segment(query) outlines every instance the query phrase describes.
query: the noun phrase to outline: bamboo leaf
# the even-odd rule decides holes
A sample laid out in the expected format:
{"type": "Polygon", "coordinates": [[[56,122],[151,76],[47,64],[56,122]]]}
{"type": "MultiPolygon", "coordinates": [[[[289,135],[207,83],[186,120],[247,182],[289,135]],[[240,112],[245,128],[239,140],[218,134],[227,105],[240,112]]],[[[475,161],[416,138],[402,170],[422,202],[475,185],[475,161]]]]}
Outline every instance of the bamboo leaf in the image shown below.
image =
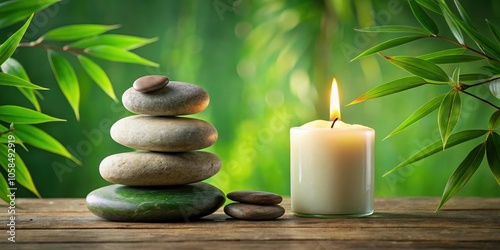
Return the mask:
{"type": "MultiPolygon", "coordinates": [[[[9,143],[8,136],[8,135],[12,135],[15,136],[15,133],[14,135],[13,130],[2,136],[0,136],[0,143],[7,144],[9,143]]],[[[18,139],[13,143],[20,145],[27,151],[28,151],[27,147],[26,147],[22,141],[23,140],[18,139]]],[[[9,129],[0,124],[0,132],[4,132],[9,130],[9,129]]],[[[17,125],[16,126],[17,128],[17,125]]]]}
{"type": "Polygon", "coordinates": [[[458,86],[460,82],[460,66],[457,66],[454,71],[452,75],[451,82],[455,85],[453,86],[458,86]]]}
{"type": "Polygon", "coordinates": [[[418,56],[417,58],[424,59],[422,60],[427,60],[436,58],[444,56],[454,55],[458,55],[462,54],[465,50],[464,48],[453,48],[455,49],[451,49],[439,51],[434,52],[418,56]]]}
{"type": "MultiPolygon", "coordinates": [[[[392,169],[383,175],[383,177],[387,176],[388,174],[392,173],[400,168],[423,159],[434,154],[443,151],[443,145],[441,141],[437,141],[425,147],[416,153],[411,156],[406,160],[402,162],[392,169]]],[[[488,133],[488,130],[465,130],[467,131],[462,131],[451,135],[448,139],[447,143],[445,147],[447,149],[465,142],[471,140],[488,133]]]]}
{"type": "MultiPolygon", "coordinates": [[[[29,75],[28,77],[27,73],[24,68],[18,61],[11,57],[1,65],[1,70],[6,73],[12,75],[16,76],[28,82],[30,82],[29,75]]],[[[40,105],[36,96],[35,90],[26,88],[18,88],[23,95],[31,102],[37,111],[41,111],[41,109],[40,105]]]]}
{"type": "Polygon", "coordinates": [[[12,86],[22,88],[34,89],[41,90],[47,90],[49,89],[30,83],[32,82],[27,81],[16,76],[11,74],[8,74],[0,72],[0,85],[8,86],[12,86]]]}
{"type": "MultiPolygon", "coordinates": [[[[18,183],[30,191],[38,197],[41,198],[41,197],[33,182],[32,178],[24,162],[21,158],[17,152],[15,154],[15,160],[14,160],[16,172],[16,182],[18,183]]],[[[10,163],[8,160],[8,148],[5,144],[0,144],[0,165],[2,165],[7,172],[8,170],[8,164],[10,163]]]]}
{"type": "Polygon", "coordinates": [[[113,87],[107,75],[103,69],[98,65],[94,62],[85,56],[79,55],[78,58],[82,66],[87,73],[98,86],[110,97],[116,102],[118,102],[118,101],[114,92],[113,87]]]}
{"type": "Polygon", "coordinates": [[[445,95],[441,95],[441,96],[436,97],[424,104],[413,113],[395,129],[387,136],[382,140],[384,140],[400,132],[419,120],[426,116],[438,108],[443,100],[445,95]]]}
{"type": "Polygon", "coordinates": [[[428,61],[437,64],[449,64],[464,63],[476,61],[485,59],[482,57],[471,55],[447,55],[445,56],[436,57],[434,58],[426,60],[428,61]]]}
{"type": "Polygon", "coordinates": [[[488,59],[487,62],[488,60],[488,64],[489,64],[493,67],[494,67],[498,69],[500,69],[500,62],[494,60],[488,59]]]}
{"type": "Polygon", "coordinates": [[[444,1],[440,2],[440,7],[446,22],[452,33],[456,39],[460,44],[465,44],[463,36],[459,26],[456,21],[457,20],[453,18],[453,15],[448,7],[444,1]]]}
{"type": "Polygon", "coordinates": [[[72,67],[68,61],[59,53],[49,49],[48,53],[49,61],[53,72],[60,88],[73,110],[77,120],[79,120],[79,110],[80,92],[78,80],[74,71],[72,67]]]}
{"type": "Polygon", "coordinates": [[[53,117],[33,110],[18,106],[10,105],[4,105],[0,107],[0,120],[10,123],[21,124],[35,124],[49,122],[61,121],[65,121],[65,120],[53,117]]]}
{"type": "Polygon", "coordinates": [[[414,16],[417,20],[425,29],[433,34],[437,34],[438,32],[438,28],[434,21],[432,19],[422,8],[415,0],[408,0],[409,4],[414,16]]]}
{"type": "Polygon", "coordinates": [[[87,48],[100,45],[108,45],[127,50],[130,50],[141,47],[148,44],[152,43],[158,40],[158,37],[150,38],[146,38],[131,36],[115,34],[107,34],[98,36],[86,38],[75,42],[69,45],[70,47],[79,48],[87,48]]]}
{"type": "Polygon", "coordinates": [[[8,197],[8,195],[11,193],[7,191],[11,188],[8,186],[7,182],[3,176],[0,176],[0,198],[6,202],[8,204],[10,201],[8,197]]]}
{"type": "Polygon", "coordinates": [[[59,1],[60,0],[32,0],[28,1],[24,0],[13,0],[11,1],[6,1],[0,4],[0,29],[9,26],[29,17],[33,13],[43,9],[59,1]]]}
{"type": "Polygon", "coordinates": [[[30,125],[23,125],[17,124],[14,133],[15,135],[27,144],[31,145],[38,148],[55,154],[60,155],[69,159],[80,165],[83,164],[75,157],[59,142],[54,138],[44,131],[34,126],[30,125]]]}
{"type": "Polygon", "coordinates": [[[442,13],[439,5],[437,1],[435,0],[416,0],[417,3],[421,5],[421,6],[426,8],[440,15],[442,15],[442,13]]]}
{"type": "MultiPolygon", "coordinates": [[[[443,12],[446,13],[445,17],[448,16],[452,20],[454,24],[461,28],[474,42],[480,46],[480,49],[484,50],[488,52],[493,56],[500,59],[500,49],[498,45],[493,42],[474,28],[465,23],[454,15],[447,7],[443,7],[443,12]]],[[[441,6],[445,6],[443,3],[441,6]]]]}
{"type": "Polygon", "coordinates": [[[423,85],[428,83],[423,79],[419,77],[412,76],[399,79],[386,83],[374,88],[363,94],[347,105],[352,105],[358,103],[368,100],[392,94],[423,85]]]}
{"type": "Polygon", "coordinates": [[[407,36],[396,38],[383,42],[368,49],[357,56],[350,61],[353,61],[363,57],[373,54],[377,52],[391,48],[423,38],[428,36],[424,36],[420,35],[421,36],[407,36]]]}
{"type": "Polygon", "coordinates": [[[48,40],[55,40],[64,41],[81,39],[87,37],[95,36],[120,27],[120,25],[109,25],[87,24],[79,24],[75,25],[70,25],[57,28],[50,31],[41,37],[41,39],[48,40]]]}
{"type": "Polygon", "coordinates": [[[481,144],[477,146],[470,152],[453,173],[449,179],[446,186],[440,203],[436,210],[437,211],[452,197],[464,186],[475,172],[480,165],[484,157],[485,153],[485,143],[481,143],[481,144]]]}
{"type": "Polygon", "coordinates": [[[487,19],[486,18],[486,22],[492,34],[495,38],[498,44],[499,42],[500,44],[500,30],[492,23],[487,19]]]}
{"type": "Polygon", "coordinates": [[[494,176],[498,184],[500,185],[500,136],[497,132],[493,132],[489,134],[489,135],[486,142],[486,153],[488,162],[490,169],[494,176]]]}
{"type": "Polygon", "coordinates": [[[438,124],[443,146],[443,150],[444,150],[448,139],[456,125],[458,121],[460,115],[461,107],[461,99],[459,93],[453,88],[445,97],[442,102],[439,109],[438,116],[438,124]]]}
{"type": "Polygon", "coordinates": [[[465,82],[481,81],[482,80],[490,79],[491,77],[490,75],[482,74],[461,74],[460,77],[460,81],[465,82]]]}
{"type": "Polygon", "coordinates": [[[495,75],[500,74],[500,68],[496,68],[488,65],[489,66],[484,66],[480,68],[490,73],[495,75]]]}
{"type": "Polygon", "coordinates": [[[96,46],[85,49],[87,53],[95,57],[111,61],[138,64],[157,67],[159,66],[158,64],[141,57],[129,51],[115,47],[106,45],[99,45],[101,46],[96,46]]]}
{"type": "Polygon", "coordinates": [[[4,63],[9,57],[11,57],[17,48],[18,45],[25,33],[33,17],[33,13],[23,26],[12,35],[1,45],[0,46],[0,65],[4,63]]]}
{"type": "Polygon", "coordinates": [[[489,120],[488,125],[489,129],[494,130],[500,126],[500,110],[497,110],[497,111],[493,113],[489,120]]]}
{"type": "Polygon", "coordinates": [[[438,66],[435,64],[418,58],[402,56],[386,57],[384,56],[388,61],[405,70],[415,75],[423,78],[429,81],[432,81],[438,83],[448,83],[449,81],[448,75],[438,66]]]}
{"type": "Polygon", "coordinates": [[[475,28],[475,27],[466,11],[459,1],[458,0],[454,0],[454,2],[459,13],[463,21],[464,22],[471,27],[475,28]]]}
{"type": "Polygon", "coordinates": [[[430,33],[424,29],[416,27],[411,26],[399,25],[386,25],[382,26],[376,26],[363,28],[359,29],[355,29],[356,31],[361,32],[368,32],[387,33],[406,33],[419,34],[428,36],[432,33],[430,33]]]}

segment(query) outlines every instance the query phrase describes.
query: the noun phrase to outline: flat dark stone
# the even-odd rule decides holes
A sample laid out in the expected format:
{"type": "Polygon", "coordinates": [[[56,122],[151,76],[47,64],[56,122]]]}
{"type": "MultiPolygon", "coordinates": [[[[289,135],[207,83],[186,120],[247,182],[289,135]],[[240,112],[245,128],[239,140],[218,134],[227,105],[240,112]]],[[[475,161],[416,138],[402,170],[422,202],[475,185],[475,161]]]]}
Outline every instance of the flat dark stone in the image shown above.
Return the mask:
{"type": "Polygon", "coordinates": [[[206,183],[200,182],[193,184],[167,187],[163,186],[149,187],[135,187],[116,184],[100,188],[93,191],[86,198],[87,207],[91,212],[100,217],[112,221],[135,222],[153,222],[176,221],[190,221],[213,213],[224,204],[225,200],[224,193],[216,187],[206,183]]]}
{"type": "Polygon", "coordinates": [[[243,203],[253,204],[270,205],[276,205],[282,202],[283,198],[279,195],[274,193],[257,191],[234,191],[236,192],[231,192],[227,194],[227,198],[231,200],[243,203]]]}
{"type": "Polygon", "coordinates": [[[271,220],[276,219],[280,217],[285,213],[285,209],[278,205],[258,205],[239,203],[232,203],[225,206],[224,211],[227,215],[233,218],[243,220],[271,220]]]}

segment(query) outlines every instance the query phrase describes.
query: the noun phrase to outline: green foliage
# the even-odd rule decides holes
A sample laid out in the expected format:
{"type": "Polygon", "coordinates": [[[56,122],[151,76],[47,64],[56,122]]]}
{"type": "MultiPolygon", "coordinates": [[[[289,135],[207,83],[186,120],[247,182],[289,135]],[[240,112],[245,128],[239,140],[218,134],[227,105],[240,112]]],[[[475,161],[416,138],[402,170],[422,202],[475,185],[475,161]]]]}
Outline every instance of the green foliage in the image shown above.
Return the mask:
{"type": "Polygon", "coordinates": [[[498,133],[494,132],[489,134],[486,143],[487,153],[487,158],[490,168],[490,169],[496,180],[499,185],[500,185],[500,136],[498,133]]]}
{"type": "MultiPolygon", "coordinates": [[[[14,158],[8,156],[8,146],[4,144],[0,144],[0,165],[3,165],[4,170],[8,171],[8,166],[13,163],[15,164],[16,174],[16,179],[15,181],[33,193],[38,197],[40,197],[40,195],[36,188],[28,169],[24,162],[16,151],[14,154],[14,158]],[[8,161],[13,158],[15,160],[12,162],[8,161]]],[[[6,196],[2,199],[6,200],[6,196]]]]}
{"type": "Polygon", "coordinates": [[[436,210],[436,211],[440,209],[443,205],[461,189],[473,175],[480,165],[484,157],[485,151],[485,143],[481,143],[481,144],[475,147],[466,157],[450,177],[445,188],[441,201],[436,210]]]}
{"type": "Polygon", "coordinates": [[[378,52],[384,50],[398,46],[404,44],[417,40],[421,39],[426,37],[427,36],[420,35],[418,36],[408,36],[396,38],[381,43],[365,51],[353,59],[351,60],[353,61],[361,58],[378,52]]]}
{"type": "Polygon", "coordinates": [[[80,90],[78,80],[76,74],[73,69],[70,63],[64,58],[62,54],[52,50],[48,50],[48,54],[50,65],[60,88],[62,92],[68,101],[73,110],[77,120],[79,120],[79,110],[80,94],[80,90]]]}
{"type": "MultiPolygon", "coordinates": [[[[391,173],[392,173],[400,168],[423,159],[427,157],[435,154],[443,150],[443,145],[442,141],[437,141],[425,147],[411,156],[407,159],[383,175],[386,176],[391,173]]],[[[446,144],[445,149],[447,149],[460,144],[479,137],[489,132],[486,130],[465,130],[467,131],[462,131],[451,135],[448,139],[446,144]]]]}
{"type": "Polygon", "coordinates": [[[411,77],[407,77],[395,80],[379,86],[371,90],[360,96],[350,103],[349,105],[355,104],[361,102],[372,99],[396,93],[423,85],[428,84],[425,80],[419,77],[413,76],[409,76],[411,77]]]}
{"type": "Polygon", "coordinates": [[[459,94],[456,89],[452,89],[445,97],[442,102],[439,109],[438,118],[438,125],[443,145],[443,149],[445,148],[448,139],[456,125],[460,116],[461,106],[461,99],[459,94]]]}
{"type": "Polygon", "coordinates": [[[69,45],[70,47],[77,48],[87,48],[95,46],[104,45],[108,45],[123,49],[129,50],[141,47],[145,45],[149,44],[158,40],[157,38],[144,38],[124,35],[114,34],[105,34],[103,35],[90,37],[88,38],[79,40],[69,45]]]}
{"type": "Polygon", "coordinates": [[[437,34],[438,32],[438,28],[436,24],[433,20],[424,10],[415,0],[408,0],[409,4],[414,15],[420,24],[428,31],[433,34],[437,34]]]}
{"type": "MultiPolygon", "coordinates": [[[[29,100],[36,110],[14,105],[6,105],[0,106],[0,121],[10,124],[8,128],[0,123],[0,164],[7,171],[11,165],[15,164],[16,181],[37,196],[41,197],[19,152],[8,153],[15,144],[21,145],[27,152],[25,144],[62,156],[80,165],[83,164],[58,141],[48,133],[32,124],[60,121],[66,121],[41,112],[42,106],[38,100],[41,96],[42,90],[49,89],[32,83],[26,70],[21,63],[12,57],[17,49],[41,48],[47,51],[49,63],[59,87],[65,97],[72,108],[77,120],[79,119],[80,95],[80,85],[74,67],[66,57],[68,55],[77,57],[83,69],[98,86],[113,100],[117,100],[111,81],[106,73],[100,66],[87,56],[91,56],[106,60],[153,66],[159,65],[141,57],[129,50],[141,47],[157,40],[156,38],[146,38],[116,34],[103,34],[109,31],[119,28],[119,25],[81,24],[58,27],[47,32],[34,41],[23,43],[21,41],[32,20],[34,12],[41,11],[59,0],[11,0],[0,4],[0,29],[27,19],[25,23],[4,42],[0,46],[0,87],[16,87],[29,100]],[[59,44],[49,44],[50,41],[69,43],[63,46],[59,44]]],[[[0,181],[0,198],[7,202],[7,193],[8,187],[12,187],[15,183],[2,177],[0,181]]]]}
{"type": "Polygon", "coordinates": [[[445,96],[441,94],[441,96],[436,97],[424,104],[413,113],[386,137],[385,136],[384,140],[402,131],[411,125],[429,114],[440,106],[445,96]]]}
{"type": "Polygon", "coordinates": [[[90,59],[82,55],[79,55],[78,58],[83,68],[96,84],[110,97],[116,102],[118,102],[118,101],[114,92],[111,82],[106,73],[101,67],[90,59]]]}
{"type": "Polygon", "coordinates": [[[0,107],[0,120],[8,123],[23,124],[35,124],[49,122],[61,121],[65,121],[65,120],[57,118],[44,114],[40,112],[28,109],[23,107],[11,105],[4,105],[0,107]]]}
{"type": "MultiPolygon", "coordinates": [[[[434,83],[441,86],[448,85],[451,89],[446,95],[436,97],[422,106],[386,137],[390,137],[426,116],[438,108],[437,125],[442,139],[425,147],[395,167],[384,175],[385,176],[400,168],[451,147],[488,134],[486,140],[475,148],[468,154],[449,179],[437,211],[464,186],[480,165],[486,153],[491,171],[499,184],[500,168],[500,146],[498,133],[494,131],[499,127],[500,107],[489,101],[468,92],[467,89],[480,86],[494,81],[500,73],[500,32],[494,24],[486,20],[494,40],[490,39],[477,31],[467,12],[458,0],[454,0],[455,6],[460,17],[456,16],[444,0],[408,0],[413,14],[422,27],[429,33],[424,37],[446,41],[455,47],[417,56],[389,56],[381,54],[382,51],[423,38],[416,36],[411,37],[407,36],[391,39],[374,46],[359,54],[354,60],[377,52],[384,58],[393,64],[413,75],[402,79],[423,78],[425,83],[434,83]],[[489,130],[466,130],[453,134],[452,133],[459,121],[462,108],[461,99],[463,94],[470,96],[492,107],[495,111],[491,117],[488,124],[489,130]],[[437,25],[425,9],[430,10],[442,16],[449,29],[457,42],[439,35],[437,25]],[[478,63],[478,70],[484,70],[487,74],[480,72],[460,74],[460,63],[478,63]],[[440,64],[453,64],[457,65],[450,75],[440,64]],[[466,43],[464,33],[475,43],[476,48],[466,43]],[[483,66],[486,61],[489,65],[483,66]]],[[[378,97],[403,91],[423,84],[412,85],[404,81],[397,80],[381,85],[367,92],[354,100],[351,104],[357,103],[378,97]]],[[[369,32],[415,33],[422,32],[422,28],[397,25],[364,28],[358,31],[369,32]]]]}
{"type": "MultiPolygon", "coordinates": [[[[1,70],[6,73],[6,76],[10,76],[12,77],[16,76],[20,78],[26,82],[19,81],[15,81],[16,86],[17,86],[19,91],[32,103],[36,110],[40,112],[41,108],[37,98],[36,97],[37,92],[35,88],[30,88],[18,87],[25,85],[27,81],[29,87],[33,85],[26,71],[22,65],[18,61],[13,58],[8,58],[0,67],[1,70]]],[[[9,82],[4,80],[0,80],[1,83],[9,82]]],[[[40,87],[35,87],[41,89],[46,90],[46,88],[40,87]]]]}
{"type": "Polygon", "coordinates": [[[356,31],[363,32],[368,32],[387,33],[406,33],[424,35],[430,35],[430,33],[424,29],[416,27],[403,25],[388,25],[384,26],[378,26],[368,27],[360,29],[355,29],[356,31]]]}
{"type": "Polygon", "coordinates": [[[50,31],[44,35],[39,39],[45,40],[66,41],[70,41],[89,37],[99,35],[108,31],[119,28],[119,25],[106,25],[84,24],[78,25],[71,25],[57,28],[50,31]]]}
{"type": "Polygon", "coordinates": [[[47,90],[49,89],[34,84],[24,79],[17,76],[15,75],[18,74],[22,74],[22,71],[17,72],[13,71],[16,69],[11,68],[7,62],[2,65],[2,70],[7,73],[4,73],[0,72],[0,85],[17,87],[20,89],[28,89],[43,90],[47,90]]]}
{"type": "Polygon", "coordinates": [[[143,58],[133,53],[121,48],[107,45],[98,45],[100,46],[95,46],[84,49],[87,53],[98,58],[99,58],[111,61],[129,63],[140,64],[148,66],[158,67],[158,64],[143,58]]]}
{"type": "Polygon", "coordinates": [[[26,1],[13,0],[0,3],[0,28],[4,28],[8,26],[12,25],[27,18],[35,12],[37,12],[61,0],[34,0],[26,1]]]}
{"type": "Polygon", "coordinates": [[[432,82],[439,83],[445,83],[449,81],[448,75],[438,66],[430,61],[424,60],[418,58],[403,56],[396,56],[392,57],[385,57],[388,61],[397,66],[407,71],[408,72],[432,82]]]}
{"type": "Polygon", "coordinates": [[[24,25],[17,31],[4,42],[0,47],[0,64],[2,64],[9,58],[10,58],[16,49],[28,27],[33,17],[33,15],[31,15],[24,25]]]}

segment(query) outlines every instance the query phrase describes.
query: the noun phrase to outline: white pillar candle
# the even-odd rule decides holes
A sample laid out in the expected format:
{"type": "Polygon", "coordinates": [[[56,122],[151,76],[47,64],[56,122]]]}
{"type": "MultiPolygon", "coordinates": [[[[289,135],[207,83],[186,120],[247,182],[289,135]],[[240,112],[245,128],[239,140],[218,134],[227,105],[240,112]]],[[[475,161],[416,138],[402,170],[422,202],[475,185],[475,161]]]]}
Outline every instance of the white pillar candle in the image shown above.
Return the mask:
{"type": "MultiPolygon", "coordinates": [[[[290,132],[291,148],[291,204],[292,212],[298,216],[319,217],[358,217],[370,215],[374,210],[373,200],[374,196],[374,141],[375,131],[369,127],[348,124],[337,120],[332,128],[332,121],[317,120],[298,127],[291,128],[290,132]]],[[[338,119],[341,114],[339,110],[331,110],[331,115],[338,119]]],[[[338,107],[338,103],[331,107],[338,107]]]]}

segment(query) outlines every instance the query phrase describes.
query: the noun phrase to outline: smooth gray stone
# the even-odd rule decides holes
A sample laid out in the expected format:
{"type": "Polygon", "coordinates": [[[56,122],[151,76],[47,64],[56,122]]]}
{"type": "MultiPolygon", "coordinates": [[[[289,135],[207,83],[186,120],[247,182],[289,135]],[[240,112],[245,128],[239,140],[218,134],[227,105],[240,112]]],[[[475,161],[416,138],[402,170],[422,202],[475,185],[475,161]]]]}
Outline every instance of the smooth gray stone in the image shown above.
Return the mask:
{"type": "Polygon", "coordinates": [[[140,115],[126,117],[117,121],[111,128],[110,132],[112,139],[118,143],[128,147],[140,150],[144,150],[164,152],[182,152],[201,149],[208,147],[215,143],[218,137],[217,130],[209,123],[199,119],[179,117],[163,117],[140,115]]]}
{"type": "Polygon", "coordinates": [[[116,184],[103,187],[95,190],[88,194],[86,198],[87,209],[94,214],[102,218],[113,221],[134,222],[138,221],[143,222],[182,221],[187,222],[213,213],[224,204],[225,200],[224,193],[216,187],[206,183],[201,182],[193,184],[174,186],[152,187],[135,187],[116,184]]]}
{"type": "Polygon", "coordinates": [[[283,198],[280,195],[268,192],[256,191],[234,191],[236,192],[231,192],[227,194],[227,198],[234,201],[250,204],[265,205],[276,205],[282,202],[283,198]]]}
{"type": "Polygon", "coordinates": [[[144,93],[137,91],[132,87],[125,91],[122,97],[122,102],[126,109],[134,113],[139,114],[162,116],[173,116],[193,114],[203,111],[209,105],[209,96],[207,92],[199,86],[182,82],[170,81],[166,86],[156,91],[144,93]]]}
{"type": "Polygon", "coordinates": [[[216,174],[221,169],[221,160],[217,155],[207,152],[196,151],[177,153],[166,153],[143,151],[137,152],[130,152],[111,155],[105,158],[101,163],[99,169],[101,176],[106,180],[113,183],[135,186],[178,185],[193,183],[204,180],[216,174]]]}
{"type": "Polygon", "coordinates": [[[227,215],[233,218],[243,220],[271,220],[276,219],[280,217],[285,213],[285,209],[278,205],[259,205],[240,203],[232,203],[225,206],[224,211],[227,215]]]}
{"type": "Polygon", "coordinates": [[[147,75],[149,76],[145,76],[141,77],[134,81],[133,85],[133,89],[137,91],[145,93],[147,92],[151,92],[163,88],[167,85],[169,81],[168,77],[159,75],[147,75]]]}

